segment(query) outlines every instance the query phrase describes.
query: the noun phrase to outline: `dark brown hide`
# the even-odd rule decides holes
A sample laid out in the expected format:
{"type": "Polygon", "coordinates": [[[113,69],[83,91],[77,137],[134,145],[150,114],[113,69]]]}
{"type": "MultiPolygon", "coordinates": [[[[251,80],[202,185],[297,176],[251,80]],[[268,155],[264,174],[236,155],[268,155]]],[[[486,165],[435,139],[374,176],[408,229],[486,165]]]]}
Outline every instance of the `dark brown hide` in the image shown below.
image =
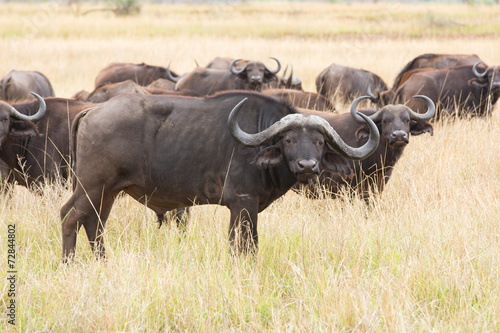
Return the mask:
{"type": "Polygon", "coordinates": [[[102,234],[115,197],[122,190],[158,213],[199,204],[216,204],[228,207],[231,212],[229,239],[236,251],[257,248],[257,214],[290,189],[297,181],[308,182],[324,168],[342,171],[344,164],[339,155],[362,158],[374,149],[379,140],[376,126],[372,123],[369,146],[358,150],[333,142],[336,137],[325,121],[317,117],[303,117],[287,104],[268,96],[250,92],[226,92],[207,98],[124,95],[112,99],[80,115],[74,122],[75,175],[78,180],[73,195],[61,210],[64,261],[74,254],[79,225],[84,227],[91,246],[97,256],[104,256],[102,234]]]}

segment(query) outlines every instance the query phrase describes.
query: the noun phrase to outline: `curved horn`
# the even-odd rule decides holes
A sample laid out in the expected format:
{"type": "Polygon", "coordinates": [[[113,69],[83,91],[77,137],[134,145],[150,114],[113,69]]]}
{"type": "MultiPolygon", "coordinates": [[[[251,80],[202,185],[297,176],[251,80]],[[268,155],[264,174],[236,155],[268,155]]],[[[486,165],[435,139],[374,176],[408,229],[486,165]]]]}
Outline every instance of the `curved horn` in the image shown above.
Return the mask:
{"type": "Polygon", "coordinates": [[[281,81],[282,79],[283,81],[287,79],[285,77],[288,70],[288,66],[290,65],[287,64],[282,75],[281,81]]]}
{"type": "Polygon", "coordinates": [[[233,60],[230,64],[230,70],[234,75],[238,75],[242,73],[245,70],[246,66],[240,69],[239,70],[234,67],[237,61],[243,60],[241,58],[233,60]]]}
{"type": "Polygon", "coordinates": [[[290,65],[290,74],[286,82],[286,88],[291,88],[293,84],[293,65],[290,65]]]}
{"type": "Polygon", "coordinates": [[[424,95],[416,95],[412,97],[415,98],[419,98],[424,99],[427,103],[428,108],[427,109],[426,113],[422,114],[416,112],[410,109],[409,110],[410,114],[410,118],[414,120],[425,121],[430,120],[435,114],[436,109],[435,106],[434,102],[428,97],[424,95]]]}
{"type": "Polygon", "coordinates": [[[177,83],[182,76],[176,76],[178,77],[173,76],[170,70],[170,61],[166,69],[167,76],[168,80],[173,81],[171,82],[177,83]]]}
{"type": "Polygon", "coordinates": [[[33,92],[30,93],[35,96],[39,102],[39,108],[37,112],[33,115],[29,116],[21,113],[13,107],[11,107],[11,116],[14,118],[21,120],[32,121],[36,121],[40,119],[45,115],[46,111],[46,104],[43,98],[37,94],[33,92]]]}
{"type": "MultiPolygon", "coordinates": [[[[359,116],[360,113],[357,110],[357,106],[359,102],[365,99],[368,99],[372,100],[373,96],[373,95],[369,96],[362,96],[355,99],[351,105],[350,112],[353,119],[358,123],[365,124],[364,118],[359,116]]],[[[376,113],[369,117],[372,121],[377,121],[379,117],[380,112],[376,112],[376,113]]],[[[370,89],[368,93],[371,93],[370,89]]]]}
{"type": "MultiPolygon", "coordinates": [[[[270,70],[268,69],[272,74],[276,74],[280,71],[281,67],[281,63],[280,62],[277,58],[271,57],[269,57],[277,62],[277,68],[273,70],[270,70]]],[[[265,67],[267,68],[267,66],[265,67]]]]}
{"type": "Polygon", "coordinates": [[[370,132],[369,140],[362,147],[356,148],[348,146],[326,120],[318,116],[313,115],[308,117],[300,114],[290,114],[281,119],[268,128],[256,134],[250,134],[243,131],[239,126],[236,120],[237,115],[241,107],[248,98],[245,98],[234,107],[229,116],[228,121],[228,125],[230,132],[237,141],[245,146],[256,147],[266,143],[276,138],[285,132],[298,126],[307,126],[315,128],[322,133],[327,141],[333,149],[341,155],[349,159],[358,160],[365,158],[375,151],[378,145],[380,139],[380,135],[374,122],[370,120],[367,116],[360,114],[362,118],[368,125],[370,132]]]}
{"type": "Polygon", "coordinates": [[[245,98],[237,104],[232,110],[228,118],[228,123],[229,131],[236,140],[243,145],[251,147],[258,147],[276,138],[283,132],[291,129],[293,124],[295,127],[303,116],[299,114],[294,114],[288,115],[276,122],[268,128],[260,132],[253,134],[245,133],[240,127],[237,121],[237,115],[242,105],[246,102],[248,98],[245,98]]]}
{"type": "Polygon", "coordinates": [[[477,70],[477,66],[481,63],[483,62],[481,60],[473,65],[472,71],[475,76],[479,78],[482,78],[487,74],[488,70],[487,68],[483,73],[479,73],[477,70]]]}
{"type": "Polygon", "coordinates": [[[379,142],[380,138],[380,134],[376,125],[369,117],[361,113],[357,112],[357,113],[369,127],[369,132],[370,132],[368,141],[362,146],[358,148],[351,147],[346,144],[340,137],[337,132],[333,129],[327,121],[320,117],[321,120],[325,121],[328,126],[328,130],[324,132],[325,136],[328,140],[333,149],[341,155],[349,159],[354,160],[361,160],[366,158],[370,155],[377,149],[379,142]]]}

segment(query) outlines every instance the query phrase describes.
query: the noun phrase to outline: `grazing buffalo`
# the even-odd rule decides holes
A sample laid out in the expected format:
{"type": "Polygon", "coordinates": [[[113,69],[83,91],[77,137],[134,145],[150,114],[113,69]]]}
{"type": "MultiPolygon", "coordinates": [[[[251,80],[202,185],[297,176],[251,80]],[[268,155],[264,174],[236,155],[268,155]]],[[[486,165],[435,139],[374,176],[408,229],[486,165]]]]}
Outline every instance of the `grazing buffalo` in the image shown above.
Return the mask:
{"type": "Polygon", "coordinates": [[[268,95],[276,97],[288,102],[298,108],[302,108],[321,111],[327,111],[334,112],[335,108],[327,98],[317,93],[307,92],[291,89],[267,89],[262,91],[262,93],[268,95]]]}
{"type": "Polygon", "coordinates": [[[35,98],[31,94],[32,91],[43,97],[55,96],[53,88],[47,77],[38,71],[21,71],[13,70],[0,80],[0,99],[6,101],[17,101],[33,99],[35,98]]]}
{"type": "Polygon", "coordinates": [[[155,87],[147,86],[141,86],[130,80],[126,80],[126,81],[114,83],[106,85],[96,88],[93,92],[89,94],[85,101],[95,103],[101,103],[106,101],[110,99],[115,96],[123,94],[131,94],[150,95],[154,94],[163,95],[196,96],[198,96],[193,91],[185,90],[181,90],[177,91],[167,90],[155,87]]]}
{"type": "Polygon", "coordinates": [[[94,103],[101,103],[106,101],[113,97],[118,95],[128,93],[143,94],[149,94],[146,89],[138,84],[131,80],[124,81],[108,84],[98,87],[92,92],[87,97],[86,101],[94,103]]]}
{"type": "Polygon", "coordinates": [[[0,103],[0,137],[1,143],[0,158],[13,172],[13,176],[18,184],[31,188],[41,185],[45,180],[64,179],[69,175],[69,136],[72,120],[80,111],[93,105],[70,99],[54,98],[42,99],[39,95],[34,95],[38,100],[14,104],[0,103]]]}
{"type": "Polygon", "coordinates": [[[373,101],[378,103],[378,98],[380,93],[387,90],[387,86],[383,80],[377,75],[371,72],[365,70],[353,68],[336,64],[332,64],[323,70],[316,78],[316,84],[317,92],[330,99],[335,99],[345,104],[350,103],[355,98],[369,93],[368,89],[371,89],[371,93],[376,95],[377,99],[373,101]]]}
{"type": "Polygon", "coordinates": [[[276,75],[279,71],[281,67],[280,63],[276,58],[272,58],[277,62],[277,68],[273,70],[268,69],[261,61],[250,61],[243,67],[237,69],[236,64],[240,59],[233,60],[230,65],[230,70],[225,70],[199,67],[179,79],[176,85],[176,90],[191,90],[195,92],[200,96],[212,95],[219,91],[234,90],[250,90],[261,91],[264,84],[278,80],[276,75]]]}
{"type": "Polygon", "coordinates": [[[175,89],[175,85],[176,83],[168,79],[159,78],[148,85],[146,86],[149,88],[157,88],[165,90],[174,91],[175,89]]]}
{"type": "Polygon", "coordinates": [[[92,249],[97,257],[104,256],[102,234],[116,195],[123,191],[158,213],[199,204],[216,204],[228,207],[231,212],[229,239],[235,252],[257,249],[257,214],[290,189],[296,182],[307,183],[325,169],[340,173],[346,168],[345,159],[363,159],[375,149],[379,140],[377,128],[371,120],[367,120],[370,134],[366,144],[358,148],[352,148],[345,144],[327,122],[319,117],[299,115],[290,105],[275,98],[252,92],[232,91],[205,98],[126,95],[116,97],[86,112],[82,112],[72,124],[75,180],[76,187],[70,199],[61,209],[63,246],[63,262],[74,255],[77,234],[80,226],[84,227],[92,249]]]}
{"type": "MultiPolygon", "coordinates": [[[[350,162],[352,171],[349,177],[339,175],[324,169],[319,177],[319,183],[314,185],[308,184],[305,191],[309,196],[316,197],[321,193],[334,197],[346,190],[355,193],[368,202],[371,193],[382,193],[385,185],[389,180],[393,170],[409,142],[410,135],[419,135],[425,133],[433,134],[433,126],[427,121],[435,115],[435,105],[427,96],[413,96],[425,101],[428,107],[426,114],[419,114],[404,105],[388,105],[378,110],[369,110],[359,111],[374,121],[380,131],[380,141],[378,147],[374,153],[363,160],[350,162]]],[[[345,138],[346,143],[352,146],[362,146],[368,137],[368,129],[357,115],[357,105],[362,99],[369,98],[373,99],[373,96],[363,96],[356,99],[351,106],[351,114],[347,113],[336,115],[320,112],[302,110],[302,114],[317,115],[328,121],[341,137],[345,138]]],[[[301,188],[297,184],[294,189],[301,188]]]]}
{"type": "Polygon", "coordinates": [[[410,72],[412,71],[425,68],[440,69],[448,68],[466,65],[472,65],[483,61],[475,54],[470,55],[466,54],[424,54],[415,58],[406,64],[397,76],[391,90],[396,91],[414,72],[410,72]]]}
{"type": "Polygon", "coordinates": [[[421,101],[411,100],[411,96],[418,94],[424,94],[433,100],[437,108],[436,118],[440,118],[444,116],[465,117],[470,116],[484,116],[490,114],[493,106],[500,96],[500,67],[487,67],[481,66],[477,63],[473,65],[460,66],[451,68],[428,71],[417,73],[410,77],[395,93],[393,103],[404,103],[417,112],[425,109],[425,105],[421,101]]]}
{"type": "Polygon", "coordinates": [[[223,70],[230,70],[232,62],[236,60],[237,60],[236,64],[240,67],[243,67],[250,62],[250,60],[238,59],[227,57],[217,57],[213,59],[204,67],[207,68],[223,70]]]}
{"type": "Polygon", "coordinates": [[[142,86],[146,86],[150,84],[154,81],[160,78],[169,79],[172,77],[176,77],[179,75],[164,67],[147,65],[143,63],[139,64],[123,63],[111,63],[99,72],[95,80],[95,86],[96,88],[103,85],[130,80],[142,86]]]}

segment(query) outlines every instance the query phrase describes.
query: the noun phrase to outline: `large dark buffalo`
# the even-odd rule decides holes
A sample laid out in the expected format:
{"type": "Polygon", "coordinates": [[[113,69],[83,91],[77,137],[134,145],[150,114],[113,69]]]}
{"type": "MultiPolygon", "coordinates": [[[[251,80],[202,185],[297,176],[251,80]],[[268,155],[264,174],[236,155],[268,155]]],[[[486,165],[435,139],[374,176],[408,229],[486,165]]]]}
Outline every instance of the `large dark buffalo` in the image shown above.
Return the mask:
{"type": "Polygon", "coordinates": [[[123,63],[111,63],[101,70],[98,74],[95,80],[95,86],[96,88],[103,85],[130,80],[142,86],[146,86],[150,84],[154,81],[160,78],[169,79],[172,77],[176,78],[178,75],[165,67],[148,65],[143,63],[139,64],[123,63]]]}
{"type": "Polygon", "coordinates": [[[229,239],[236,252],[257,248],[257,214],[290,189],[297,181],[307,183],[325,169],[340,173],[346,168],[345,159],[363,159],[377,147],[379,137],[375,124],[368,120],[370,135],[368,142],[360,148],[348,147],[327,122],[319,117],[307,117],[296,113],[294,108],[275,98],[256,93],[232,91],[206,98],[121,95],[79,115],[73,122],[76,187],[72,196],[61,210],[64,261],[74,255],[77,234],[80,226],[83,226],[96,256],[104,256],[102,233],[116,195],[122,190],[158,213],[199,204],[216,204],[228,207],[231,212],[229,239]]]}
{"type": "MultiPolygon", "coordinates": [[[[435,115],[435,105],[427,96],[413,96],[423,100],[428,108],[425,114],[419,114],[404,105],[388,105],[378,110],[367,110],[359,111],[374,121],[380,131],[380,142],[375,152],[363,160],[349,162],[353,172],[347,177],[333,173],[328,170],[323,170],[319,177],[319,183],[314,185],[308,183],[306,193],[314,198],[321,192],[330,196],[335,197],[344,191],[358,194],[368,202],[371,193],[382,193],[385,185],[389,180],[393,170],[409,142],[410,135],[419,135],[425,133],[433,134],[433,126],[427,121],[435,115]]],[[[302,114],[317,115],[328,121],[341,137],[345,138],[346,143],[355,147],[365,144],[368,137],[368,129],[356,114],[357,105],[362,99],[369,98],[373,99],[373,96],[363,96],[356,99],[351,106],[351,113],[337,115],[319,112],[301,110],[302,114]]],[[[299,188],[298,184],[295,188],[299,188]]]]}
{"type": "MultiPolygon", "coordinates": [[[[378,98],[380,93],[387,90],[387,86],[383,80],[377,75],[371,72],[365,70],[334,64],[332,64],[323,70],[316,78],[316,86],[317,92],[330,99],[338,100],[343,103],[349,103],[357,97],[367,95],[371,88],[371,94],[373,94],[378,98]]],[[[374,102],[378,102],[377,98],[374,102]]]]}
{"type": "Polygon", "coordinates": [[[425,109],[425,104],[421,101],[411,100],[411,96],[418,94],[422,94],[427,96],[433,100],[437,108],[436,118],[447,116],[463,117],[472,116],[484,116],[490,114],[492,107],[500,96],[500,67],[487,67],[481,66],[477,63],[473,65],[460,66],[451,68],[428,71],[417,73],[410,77],[395,93],[393,103],[404,103],[417,112],[425,109]]]}
{"type": "Polygon", "coordinates": [[[302,108],[321,111],[327,111],[334,112],[335,108],[326,97],[317,93],[308,92],[291,89],[266,89],[261,92],[267,95],[276,97],[288,102],[298,108],[302,108]]]}
{"type": "Polygon", "coordinates": [[[22,71],[12,70],[0,80],[0,99],[6,101],[17,101],[34,99],[33,95],[31,95],[31,92],[35,92],[42,97],[46,97],[55,96],[53,88],[47,77],[38,71],[22,71]]]}
{"type": "Polygon", "coordinates": [[[280,63],[276,58],[272,58],[277,62],[277,68],[273,70],[268,69],[265,64],[259,61],[250,61],[246,63],[244,67],[236,68],[236,64],[240,59],[233,60],[230,65],[230,70],[226,70],[198,67],[191,72],[185,75],[179,79],[176,85],[176,90],[191,90],[195,92],[200,96],[211,95],[221,91],[234,90],[250,90],[261,91],[264,84],[278,80],[276,75],[279,71],[281,67],[280,63]]]}
{"type": "Polygon", "coordinates": [[[409,72],[419,69],[427,68],[440,69],[448,68],[466,65],[473,65],[482,61],[477,55],[473,54],[422,54],[407,63],[397,76],[391,89],[395,91],[412,75],[409,72]]]}
{"type": "Polygon", "coordinates": [[[0,158],[13,172],[13,176],[18,184],[31,188],[35,185],[40,185],[46,180],[52,180],[58,178],[67,178],[69,174],[69,144],[70,138],[69,134],[72,121],[79,112],[93,105],[69,99],[48,98],[44,101],[40,96],[36,96],[38,100],[10,105],[4,102],[0,102],[0,137],[1,141],[0,158]]]}

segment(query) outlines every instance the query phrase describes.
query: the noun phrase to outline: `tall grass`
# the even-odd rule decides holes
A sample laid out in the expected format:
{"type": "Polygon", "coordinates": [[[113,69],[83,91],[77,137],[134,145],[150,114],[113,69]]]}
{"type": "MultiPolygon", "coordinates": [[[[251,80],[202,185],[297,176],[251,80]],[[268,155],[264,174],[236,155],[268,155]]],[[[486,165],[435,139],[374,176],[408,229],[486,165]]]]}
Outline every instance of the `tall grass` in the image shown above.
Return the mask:
{"type": "MultiPolygon", "coordinates": [[[[369,207],[359,200],[311,200],[290,192],[259,215],[260,250],[256,256],[236,257],[230,255],[227,238],[229,211],[222,206],[196,206],[185,234],[172,225],[157,229],[154,213],[127,196],[117,199],[106,226],[107,262],[95,262],[83,231],[78,236],[76,261],[70,266],[61,265],[61,234],[59,210],[72,193],[58,185],[48,185],[40,196],[18,186],[10,193],[0,196],[0,247],[7,259],[7,224],[16,223],[17,259],[17,319],[15,328],[8,324],[2,311],[0,325],[3,330],[74,332],[109,331],[191,331],[210,332],[233,331],[500,331],[500,150],[500,120],[497,109],[491,118],[434,123],[434,135],[413,137],[382,196],[369,207]]],[[[271,55],[294,65],[295,73],[303,78],[305,89],[315,91],[314,78],[324,68],[333,62],[369,69],[379,74],[390,84],[401,67],[413,57],[424,52],[476,53],[489,64],[500,64],[500,46],[493,35],[477,38],[436,36],[417,38],[362,34],[309,38],[294,33],[272,38],[248,33],[237,36],[218,32],[211,35],[194,33],[142,36],[115,34],[100,22],[101,35],[93,37],[86,33],[64,35],[60,32],[28,38],[6,37],[0,40],[0,73],[14,68],[41,70],[51,79],[59,96],[67,97],[81,88],[91,90],[96,73],[111,61],[128,61],[164,65],[172,60],[172,68],[181,72],[193,69],[195,57],[201,65],[217,55],[266,60],[271,55]]],[[[147,7],[141,16],[130,21],[101,15],[104,19],[121,24],[115,29],[135,31],[135,20],[159,20],[147,7]]],[[[366,17],[373,8],[323,5],[326,12],[351,8],[352,15],[366,17]]],[[[75,18],[61,10],[57,18],[92,27],[93,17],[75,18]]],[[[467,7],[442,5],[430,8],[446,17],[467,7]]],[[[2,309],[9,299],[7,282],[2,280],[2,309]]],[[[307,16],[309,6],[301,5],[294,17],[307,16]]],[[[16,6],[26,17],[34,14],[30,6],[16,6]]],[[[186,14],[174,6],[179,17],[190,16],[195,7],[186,7],[186,14]]],[[[199,6],[199,17],[218,21],[202,10],[211,7],[199,6]]],[[[279,15],[289,7],[276,6],[268,15],[279,15]]],[[[47,29],[61,31],[66,26],[54,21],[47,29]]],[[[255,7],[244,5],[234,10],[250,10],[255,7]]],[[[2,23],[7,14],[0,8],[2,23]]]]}

